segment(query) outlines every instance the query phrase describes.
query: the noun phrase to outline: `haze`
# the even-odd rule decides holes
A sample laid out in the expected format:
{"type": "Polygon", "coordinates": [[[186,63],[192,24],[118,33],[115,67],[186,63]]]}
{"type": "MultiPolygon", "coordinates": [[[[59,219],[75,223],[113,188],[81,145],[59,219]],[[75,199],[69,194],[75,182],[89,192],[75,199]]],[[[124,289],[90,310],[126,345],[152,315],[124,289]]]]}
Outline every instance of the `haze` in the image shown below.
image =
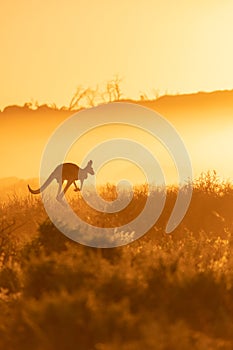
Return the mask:
{"type": "MultiPolygon", "coordinates": [[[[214,169],[224,178],[233,178],[232,144],[233,86],[233,47],[232,43],[233,31],[233,2],[229,0],[217,1],[183,0],[173,1],[145,0],[112,1],[71,0],[65,1],[26,0],[18,1],[10,0],[1,3],[0,20],[1,63],[0,68],[0,109],[5,112],[0,113],[1,138],[0,143],[0,178],[15,176],[19,178],[38,177],[41,157],[47,140],[57,125],[73,112],[54,110],[42,107],[35,111],[13,108],[3,109],[11,105],[23,105],[30,100],[39,104],[54,103],[58,106],[68,106],[70,101],[78,86],[91,87],[101,86],[106,88],[107,81],[111,80],[117,73],[121,80],[122,99],[137,100],[142,104],[157,111],[173,123],[184,140],[193,162],[194,176],[198,176],[202,171],[214,169]],[[211,94],[194,94],[200,91],[218,91],[211,94]],[[154,100],[159,95],[167,95],[167,93],[175,96],[167,96],[154,100]]],[[[102,179],[110,180],[123,176],[126,168],[129,176],[133,174],[142,181],[141,174],[129,164],[118,163],[111,172],[108,168],[102,169],[102,179]]],[[[169,157],[157,143],[152,151],[157,152],[164,171],[170,182],[176,182],[176,170],[169,157]]],[[[102,131],[80,142],[88,146],[100,137],[112,135],[112,130],[102,131]]],[[[78,145],[69,155],[69,161],[79,163],[84,149],[78,145]]],[[[121,130],[121,134],[130,134],[151,146],[150,136],[138,135],[132,130],[125,131],[121,130]]]]}
{"type": "MultiPolygon", "coordinates": [[[[220,92],[173,96],[166,96],[154,101],[143,101],[139,103],[158,112],[170,121],[180,134],[190,155],[193,165],[194,177],[199,176],[201,172],[215,169],[219,176],[226,179],[233,179],[233,162],[232,151],[233,143],[232,139],[233,129],[232,121],[233,109],[233,90],[220,92]]],[[[27,108],[10,107],[0,114],[2,136],[0,140],[0,157],[3,165],[0,169],[0,177],[7,177],[16,176],[20,178],[39,177],[40,163],[44,148],[49,138],[56,127],[69,116],[74,113],[70,111],[60,111],[42,107],[34,111],[27,108]]],[[[177,183],[178,179],[176,169],[170,156],[160,143],[144,132],[120,126],[116,127],[105,126],[88,133],[78,140],[71,149],[65,160],[80,164],[88,151],[98,143],[110,138],[119,137],[127,137],[145,145],[157,158],[164,172],[167,183],[177,183]]],[[[108,163],[97,175],[98,180],[102,182],[114,182],[126,177],[133,182],[145,182],[145,178],[140,171],[131,164],[122,161],[114,164],[108,163]]],[[[155,173],[155,182],[159,181],[155,173]]]]}

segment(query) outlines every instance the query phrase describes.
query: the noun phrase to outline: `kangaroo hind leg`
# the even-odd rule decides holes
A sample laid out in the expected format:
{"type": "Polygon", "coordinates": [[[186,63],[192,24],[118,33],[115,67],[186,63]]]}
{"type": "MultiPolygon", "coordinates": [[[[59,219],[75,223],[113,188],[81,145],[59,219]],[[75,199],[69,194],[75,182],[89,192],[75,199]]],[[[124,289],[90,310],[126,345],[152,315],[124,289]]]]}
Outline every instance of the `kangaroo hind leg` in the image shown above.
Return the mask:
{"type": "Polygon", "coordinates": [[[76,192],[81,190],[77,187],[77,185],[75,181],[74,181],[73,183],[75,187],[74,191],[76,192]]]}
{"type": "Polygon", "coordinates": [[[58,185],[59,185],[57,194],[56,199],[59,200],[62,198],[62,182],[58,181],[58,185]]]}
{"type": "Polygon", "coordinates": [[[62,199],[68,189],[72,183],[72,181],[67,181],[67,183],[63,191],[61,190],[60,194],[57,196],[57,199],[60,200],[62,199]]]}

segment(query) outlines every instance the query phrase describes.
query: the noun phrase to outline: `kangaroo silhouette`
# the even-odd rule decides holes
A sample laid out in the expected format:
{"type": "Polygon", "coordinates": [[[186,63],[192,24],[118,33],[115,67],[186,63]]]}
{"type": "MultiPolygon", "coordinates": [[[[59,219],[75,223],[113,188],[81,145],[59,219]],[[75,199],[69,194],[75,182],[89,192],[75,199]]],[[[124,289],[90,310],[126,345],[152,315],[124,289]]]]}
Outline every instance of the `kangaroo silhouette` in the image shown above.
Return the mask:
{"type": "Polygon", "coordinates": [[[93,162],[91,159],[87,164],[85,168],[81,168],[77,165],[73,163],[65,163],[58,165],[45,182],[39,189],[35,190],[31,189],[31,188],[28,184],[28,187],[29,191],[33,194],[38,194],[44,191],[48,186],[55,178],[59,185],[59,186],[56,198],[60,201],[68,189],[71,185],[73,183],[75,187],[74,191],[78,191],[82,189],[83,184],[84,180],[88,177],[88,174],[94,175],[94,171],[92,167],[93,162]],[[63,181],[67,180],[67,183],[63,191],[62,190],[63,181]],[[80,180],[80,188],[77,187],[76,180],[80,180]]]}

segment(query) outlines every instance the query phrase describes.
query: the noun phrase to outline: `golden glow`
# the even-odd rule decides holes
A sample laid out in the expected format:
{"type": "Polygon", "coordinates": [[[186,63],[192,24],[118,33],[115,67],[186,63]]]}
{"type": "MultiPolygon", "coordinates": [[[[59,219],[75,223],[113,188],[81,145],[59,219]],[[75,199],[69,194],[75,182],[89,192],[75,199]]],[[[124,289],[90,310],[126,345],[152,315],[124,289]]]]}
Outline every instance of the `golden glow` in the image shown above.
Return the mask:
{"type": "MultiPolygon", "coordinates": [[[[72,147],[65,160],[71,162],[75,159],[80,164],[89,151],[98,144],[107,140],[111,140],[118,137],[125,138],[136,142],[144,147],[154,155],[160,165],[167,183],[176,183],[177,179],[177,171],[169,154],[162,144],[151,135],[150,134],[135,127],[119,125],[112,126],[105,126],[96,128],[92,131],[90,131],[81,137],[72,147]]],[[[123,179],[130,181],[135,184],[140,183],[146,183],[147,181],[144,173],[132,162],[118,159],[118,160],[111,161],[104,165],[97,174],[97,180],[100,184],[103,183],[109,182],[114,184],[123,179]]],[[[154,182],[161,184],[162,180],[158,178],[158,174],[154,173],[154,182]]],[[[155,171],[153,165],[150,166],[151,172],[155,171]]],[[[135,153],[136,158],[137,158],[137,154],[135,153]]]]}
{"type": "MultiPolygon", "coordinates": [[[[221,177],[233,179],[233,165],[232,156],[233,140],[232,113],[231,109],[220,109],[224,104],[224,98],[218,110],[214,111],[211,107],[202,112],[201,108],[194,110],[193,105],[189,103],[183,111],[172,107],[169,111],[165,105],[163,116],[171,121],[181,136],[188,150],[193,164],[194,176],[198,176],[201,172],[215,169],[221,177]]],[[[0,178],[14,176],[20,178],[39,177],[40,161],[47,142],[55,128],[71,113],[60,112],[26,112],[23,108],[22,111],[9,114],[5,112],[1,115],[0,155],[1,159],[0,178]]],[[[144,145],[155,155],[168,183],[178,183],[176,168],[170,156],[164,147],[150,135],[136,128],[123,126],[104,126],[89,132],[81,137],[72,147],[67,155],[66,161],[81,164],[88,151],[97,144],[111,138],[119,137],[131,139],[144,145]]],[[[123,162],[117,166],[118,171],[110,164],[104,167],[97,178],[100,182],[101,178],[109,182],[117,182],[123,177],[135,182],[142,182],[142,175],[131,166],[127,165],[123,162]]],[[[154,180],[157,181],[157,173],[154,180]]],[[[199,100],[198,105],[202,103],[199,100]]]]}
{"type": "Polygon", "coordinates": [[[123,77],[122,85],[125,96],[138,97],[143,91],[153,98],[154,89],[162,93],[166,92],[175,93],[180,92],[211,91],[221,89],[232,89],[233,63],[233,48],[231,44],[233,32],[233,4],[231,0],[209,0],[205,1],[189,0],[168,1],[150,0],[144,1],[134,0],[122,1],[104,0],[100,2],[88,0],[84,1],[78,0],[61,1],[29,0],[14,1],[10,0],[1,3],[0,20],[1,63],[0,68],[1,85],[0,90],[0,108],[10,104],[21,104],[32,99],[43,102],[55,102],[59,105],[67,105],[78,85],[91,86],[102,84],[117,74],[123,77]]]}
{"type": "MultiPolygon", "coordinates": [[[[80,0],[59,1],[29,0],[15,1],[11,0],[1,3],[0,19],[1,25],[0,31],[1,53],[0,75],[1,79],[0,92],[0,109],[11,104],[23,104],[27,101],[37,100],[41,103],[55,102],[60,106],[68,104],[78,85],[91,86],[104,84],[116,74],[123,78],[122,87],[125,97],[137,98],[144,93],[153,98],[157,92],[181,93],[185,92],[208,91],[233,88],[233,48],[231,44],[233,35],[233,4],[231,0],[217,1],[184,0],[172,1],[147,0],[143,2],[138,0],[119,1],[107,0],[100,1],[80,0]]],[[[212,116],[211,105],[201,114],[192,113],[194,105],[190,105],[183,113],[167,105],[157,110],[176,126],[187,146],[194,164],[194,175],[212,168],[223,176],[233,178],[232,146],[232,110],[225,110],[212,116]]],[[[1,122],[0,156],[3,165],[0,170],[0,177],[10,176],[27,177],[38,176],[41,156],[47,140],[54,129],[65,117],[62,111],[53,115],[44,113],[32,120],[27,119],[23,112],[12,117],[0,114],[1,122]]],[[[155,153],[168,180],[176,178],[176,170],[169,156],[159,143],[153,143],[150,137],[130,130],[131,136],[143,142],[155,153]]],[[[79,141],[82,147],[75,151],[75,145],[68,156],[70,161],[79,163],[81,159],[80,149],[85,149],[85,145],[92,145],[105,135],[112,136],[111,131],[103,129],[90,138],[79,141]]],[[[107,170],[102,169],[102,174],[105,179],[107,170]]],[[[122,130],[122,137],[128,133],[122,130]]]]}

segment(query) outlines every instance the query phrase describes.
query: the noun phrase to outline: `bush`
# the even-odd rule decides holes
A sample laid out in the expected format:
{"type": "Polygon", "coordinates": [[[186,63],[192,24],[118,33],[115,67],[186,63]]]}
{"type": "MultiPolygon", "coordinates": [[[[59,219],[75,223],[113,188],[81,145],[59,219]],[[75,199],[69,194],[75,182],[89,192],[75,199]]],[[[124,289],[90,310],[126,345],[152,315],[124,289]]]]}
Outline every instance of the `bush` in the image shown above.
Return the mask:
{"type": "MultiPolygon", "coordinates": [[[[70,240],[60,233],[46,217],[39,223],[37,232],[28,231],[24,241],[19,241],[17,237],[7,233],[1,246],[0,277],[0,349],[14,350],[27,349],[61,350],[66,349],[96,350],[187,349],[233,349],[233,302],[232,298],[233,286],[233,258],[231,253],[233,242],[233,225],[231,208],[233,193],[230,188],[209,184],[209,175],[195,184],[191,206],[181,225],[170,235],[164,234],[164,228],[176,196],[176,189],[168,190],[167,207],[159,221],[147,234],[131,244],[113,249],[98,249],[82,246],[70,240]]],[[[137,192],[138,203],[144,203],[145,193],[143,189],[137,192]]],[[[41,205],[38,201],[38,212],[41,218],[41,205]]],[[[35,202],[32,211],[36,212],[35,202]]],[[[21,210],[25,212],[23,205],[21,210]]]]}

